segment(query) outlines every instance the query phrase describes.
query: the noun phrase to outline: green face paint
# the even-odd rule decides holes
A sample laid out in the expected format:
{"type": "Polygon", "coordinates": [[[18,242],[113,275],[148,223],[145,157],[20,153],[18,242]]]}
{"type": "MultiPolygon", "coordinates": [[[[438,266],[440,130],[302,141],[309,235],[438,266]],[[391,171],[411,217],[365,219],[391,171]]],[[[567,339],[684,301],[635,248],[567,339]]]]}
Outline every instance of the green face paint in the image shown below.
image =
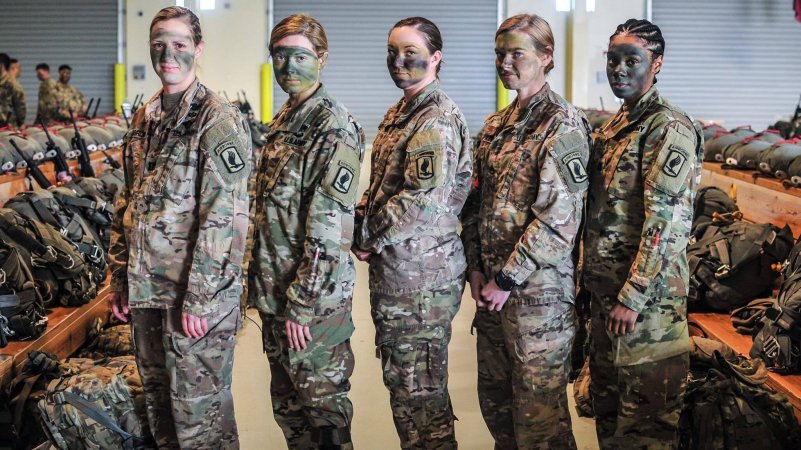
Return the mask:
{"type": "Polygon", "coordinates": [[[426,48],[419,48],[413,45],[407,44],[402,44],[397,47],[388,44],[386,64],[392,79],[398,88],[404,89],[417,83],[424,79],[428,71],[430,55],[426,48]]]}
{"type": "Polygon", "coordinates": [[[629,102],[638,100],[653,84],[654,77],[651,73],[651,61],[648,50],[641,46],[626,43],[617,45],[610,45],[607,54],[607,65],[606,70],[609,83],[615,96],[629,102]]]}
{"type": "Polygon", "coordinates": [[[150,47],[150,56],[153,67],[163,84],[179,84],[187,79],[195,65],[195,46],[191,36],[183,34],[170,32],[162,29],[157,29],[151,34],[150,47]]]}
{"type": "Polygon", "coordinates": [[[296,95],[307,91],[314,88],[320,80],[321,70],[321,65],[318,56],[312,51],[303,47],[280,46],[274,48],[271,55],[273,60],[274,74],[278,83],[287,94],[296,95]]]}
{"type": "Polygon", "coordinates": [[[515,90],[521,89],[538,78],[543,67],[538,57],[536,49],[527,34],[517,31],[503,32],[495,41],[496,65],[496,71],[501,81],[506,89],[515,90]]]}

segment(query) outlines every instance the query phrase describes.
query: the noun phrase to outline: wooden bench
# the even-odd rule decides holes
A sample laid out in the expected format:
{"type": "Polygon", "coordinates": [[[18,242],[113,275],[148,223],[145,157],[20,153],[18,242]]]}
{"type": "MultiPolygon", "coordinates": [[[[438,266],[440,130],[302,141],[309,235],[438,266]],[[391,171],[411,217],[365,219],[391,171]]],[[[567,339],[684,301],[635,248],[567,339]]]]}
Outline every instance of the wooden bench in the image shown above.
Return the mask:
{"type": "MultiPolygon", "coordinates": [[[[0,348],[0,389],[4,388],[11,379],[18,374],[26,360],[29,352],[35,350],[47,351],[55,354],[60,358],[67,358],[85,343],[89,327],[94,319],[99,317],[104,324],[109,320],[110,312],[107,301],[108,289],[108,279],[97,297],[87,304],[80,307],[54,307],[48,313],[48,326],[42,336],[32,341],[12,341],[4,348],[0,348]]],[[[24,170],[19,170],[17,174],[11,173],[0,176],[0,206],[20,191],[30,190],[29,184],[24,175],[24,170]]],[[[99,152],[90,154],[90,160],[97,175],[106,167],[103,161],[106,156],[99,152]]],[[[51,182],[55,183],[55,170],[52,162],[46,162],[39,166],[44,174],[51,182]]],[[[69,164],[73,173],[78,173],[79,161],[70,160],[69,164]]],[[[119,160],[119,148],[107,152],[112,156],[119,160]]],[[[39,188],[34,181],[34,188],[39,188]]]]}
{"type": "MultiPolygon", "coordinates": [[[[727,192],[736,192],[737,203],[745,219],[752,222],[769,223],[782,226],[786,223],[791,227],[795,236],[801,235],[801,189],[783,186],[779,180],[762,177],[755,171],[729,170],[723,169],[719,163],[704,163],[702,174],[702,186],[716,186],[727,192]]],[[[718,313],[689,313],[689,319],[698,324],[709,337],[726,343],[739,353],[748,355],[752,342],[751,337],[737,333],[732,324],[728,314],[718,313]]],[[[771,371],[766,385],[773,390],[786,394],[790,402],[795,408],[796,417],[801,421],[801,375],[782,375],[771,371]]]]}

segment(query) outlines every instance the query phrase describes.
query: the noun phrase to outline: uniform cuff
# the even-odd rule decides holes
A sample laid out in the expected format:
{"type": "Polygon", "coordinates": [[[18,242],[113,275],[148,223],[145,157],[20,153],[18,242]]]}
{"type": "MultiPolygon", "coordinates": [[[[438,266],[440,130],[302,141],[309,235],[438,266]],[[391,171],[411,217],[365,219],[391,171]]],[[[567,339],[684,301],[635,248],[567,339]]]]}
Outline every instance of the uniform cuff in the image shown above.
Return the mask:
{"type": "Polygon", "coordinates": [[[197,317],[207,317],[213,313],[213,306],[212,302],[203,301],[199,296],[190,292],[187,292],[184,297],[182,308],[182,311],[197,317]]]}
{"type": "Polygon", "coordinates": [[[507,277],[512,280],[515,286],[518,286],[522,284],[530,277],[533,272],[534,271],[517,263],[510,259],[507,263],[499,273],[503,273],[507,277]]]}
{"type": "Polygon", "coordinates": [[[618,295],[617,300],[625,306],[639,313],[643,311],[648,300],[649,300],[649,296],[639,290],[642,288],[639,288],[629,281],[627,281],[618,295]]]}
{"type": "Polygon", "coordinates": [[[116,278],[112,277],[110,281],[109,288],[109,292],[117,292],[121,293],[123,292],[127,293],[128,289],[128,284],[126,278],[116,278]]]}
{"type": "Polygon", "coordinates": [[[296,303],[290,302],[287,309],[287,319],[302,326],[309,326],[313,321],[315,317],[314,308],[305,307],[296,303]]]}

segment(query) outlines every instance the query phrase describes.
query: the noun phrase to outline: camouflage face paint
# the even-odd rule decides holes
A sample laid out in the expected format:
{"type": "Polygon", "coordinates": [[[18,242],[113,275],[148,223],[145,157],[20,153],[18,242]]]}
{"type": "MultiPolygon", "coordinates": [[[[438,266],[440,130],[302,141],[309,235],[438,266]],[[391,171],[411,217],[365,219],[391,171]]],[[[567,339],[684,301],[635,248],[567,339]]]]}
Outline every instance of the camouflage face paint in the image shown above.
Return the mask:
{"type": "Polygon", "coordinates": [[[523,88],[539,78],[544,77],[544,68],[539,58],[536,49],[527,34],[517,31],[502,33],[495,40],[496,70],[501,81],[506,89],[515,90],[523,88]]]}
{"type": "Polygon", "coordinates": [[[150,45],[150,56],[154,70],[165,85],[179,84],[187,79],[195,65],[195,46],[191,35],[159,28],[158,25],[151,34],[150,45]]]}
{"type": "Polygon", "coordinates": [[[316,54],[309,49],[303,47],[289,46],[278,46],[273,49],[272,54],[274,73],[277,82],[286,93],[292,95],[296,95],[314,88],[320,80],[321,71],[320,68],[320,60],[316,54]]]}
{"type": "Polygon", "coordinates": [[[431,56],[426,48],[421,48],[409,43],[403,43],[395,47],[388,43],[387,56],[387,66],[391,77],[398,88],[404,89],[418,83],[425,78],[429,68],[429,59],[431,56]]]}
{"type": "Polygon", "coordinates": [[[654,76],[651,72],[651,58],[648,50],[642,46],[629,43],[611,44],[607,53],[607,64],[606,69],[608,81],[615,96],[624,100],[625,103],[634,103],[653,85],[654,76]]]}

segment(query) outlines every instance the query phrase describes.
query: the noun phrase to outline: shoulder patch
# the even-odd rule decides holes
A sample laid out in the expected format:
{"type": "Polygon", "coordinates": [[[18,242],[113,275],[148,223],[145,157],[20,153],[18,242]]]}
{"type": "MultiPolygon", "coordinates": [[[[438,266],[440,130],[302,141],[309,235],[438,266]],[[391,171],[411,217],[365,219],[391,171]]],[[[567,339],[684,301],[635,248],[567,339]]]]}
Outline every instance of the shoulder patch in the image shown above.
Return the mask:
{"type": "Polygon", "coordinates": [[[347,140],[338,142],[332,159],[330,162],[325,175],[322,181],[321,187],[324,192],[343,206],[349,208],[354,207],[357,196],[361,163],[361,154],[360,149],[353,147],[347,140]]]}
{"type": "Polygon", "coordinates": [[[663,143],[656,156],[655,164],[650,170],[647,179],[658,189],[672,195],[679,193],[685,185],[688,172],[695,166],[695,152],[693,140],[672,127],[668,127],[663,143]]]}
{"type": "Polygon", "coordinates": [[[250,159],[250,147],[242,143],[245,137],[239,135],[240,131],[232,120],[224,120],[215,125],[202,136],[201,141],[202,150],[206,152],[218,174],[226,185],[234,184],[243,178],[249,177],[250,173],[248,167],[250,159]]]}
{"type": "Polygon", "coordinates": [[[587,189],[589,177],[587,171],[587,166],[589,155],[588,139],[577,130],[574,130],[559,137],[554,140],[551,147],[553,155],[557,163],[562,180],[567,187],[569,192],[574,193],[583,191],[587,189]]]}
{"type": "Polygon", "coordinates": [[[440,186],[444,182],[445,176],[444,172],[443,149],[444,143],[440,131],[435,129],[429,129],[414,134],[409,140],[407,147],[408,156],[406,174],[407,178],[416,189],[428,189],[440,186]]]}

